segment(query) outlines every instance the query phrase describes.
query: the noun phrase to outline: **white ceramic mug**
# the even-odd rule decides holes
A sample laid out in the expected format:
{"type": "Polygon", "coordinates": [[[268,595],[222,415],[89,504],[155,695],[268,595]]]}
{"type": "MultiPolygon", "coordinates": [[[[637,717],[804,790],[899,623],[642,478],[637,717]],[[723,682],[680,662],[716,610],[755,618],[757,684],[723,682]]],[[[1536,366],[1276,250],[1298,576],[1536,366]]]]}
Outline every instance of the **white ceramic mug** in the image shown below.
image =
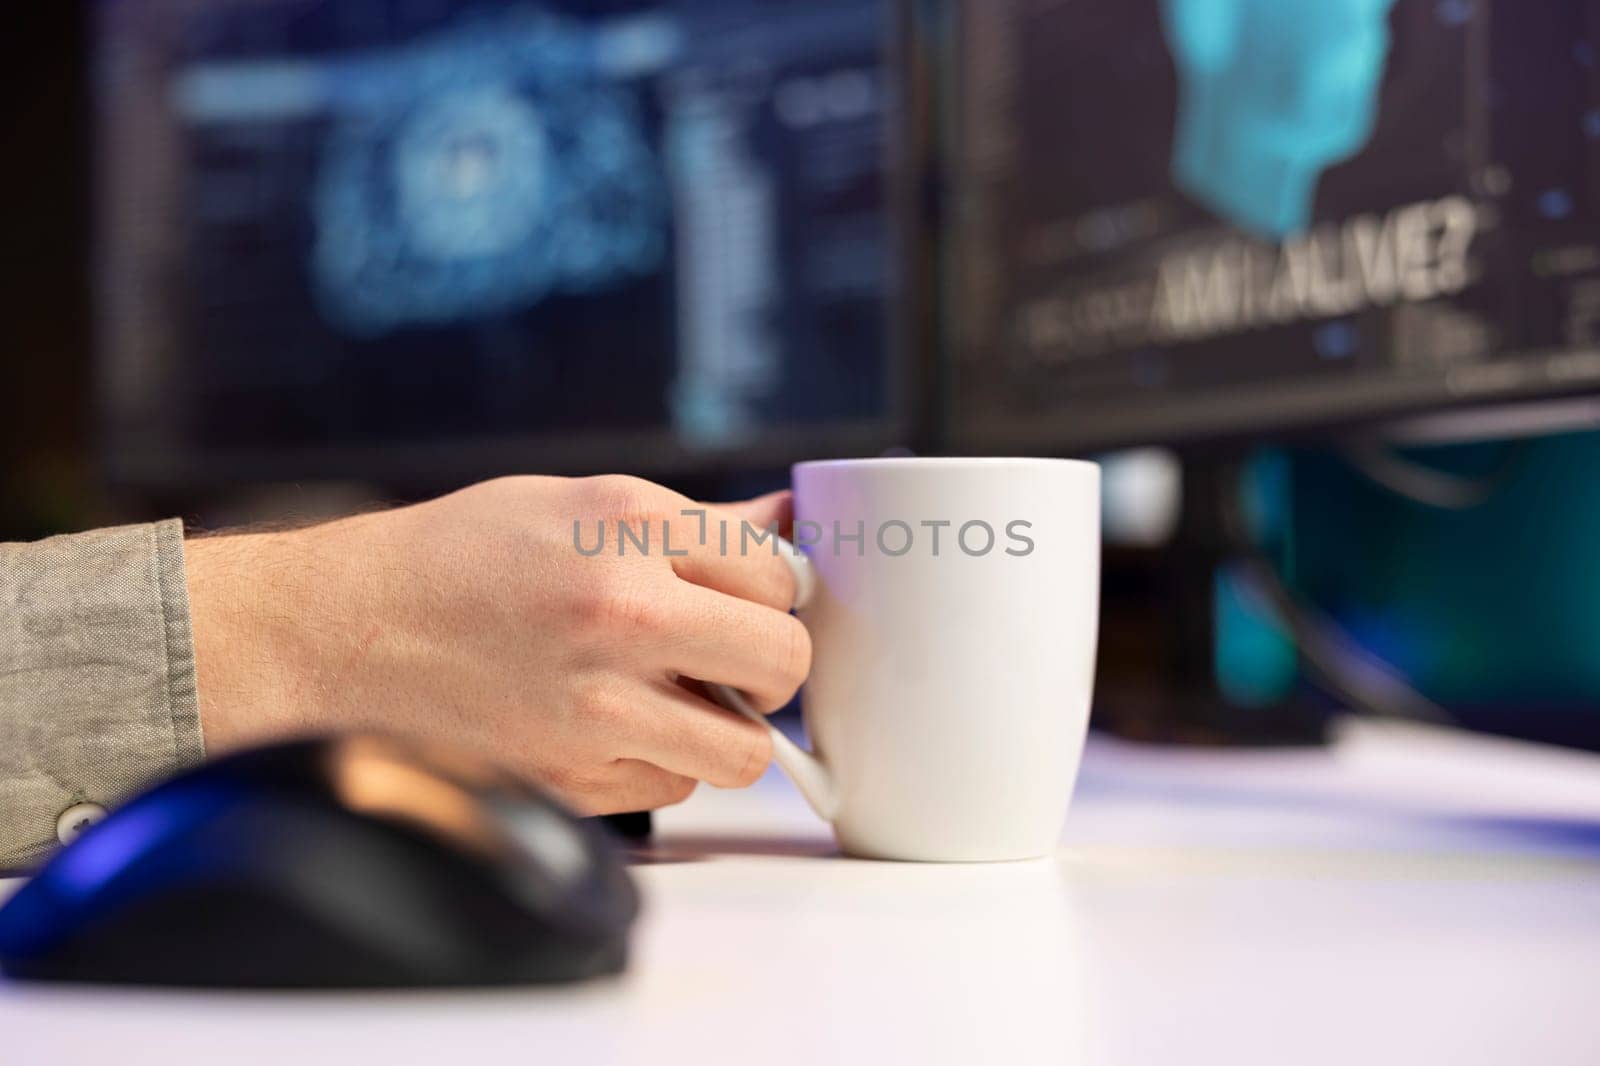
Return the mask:
{"type": "MultiPolygon", "coordinates": [[[[1093,682],[1099,595],[1099,469],[1090,462],[1035,458],[889,458],[798,463],[793,469],[797,542],[815,571],[802,584],[799,614],[813,637],[813,668],[802,695],[805,724],[816,751],[807,753],[773,729],[776,759],[835,832],[843,851],[857,856],[922,861],[999,861],[1041,856],[1053,850],[1062,826],[1082,752],[1093,682]]],[[[717,696],[738,712],[765,723],[735,691],[715,685],[717,696]]]]}

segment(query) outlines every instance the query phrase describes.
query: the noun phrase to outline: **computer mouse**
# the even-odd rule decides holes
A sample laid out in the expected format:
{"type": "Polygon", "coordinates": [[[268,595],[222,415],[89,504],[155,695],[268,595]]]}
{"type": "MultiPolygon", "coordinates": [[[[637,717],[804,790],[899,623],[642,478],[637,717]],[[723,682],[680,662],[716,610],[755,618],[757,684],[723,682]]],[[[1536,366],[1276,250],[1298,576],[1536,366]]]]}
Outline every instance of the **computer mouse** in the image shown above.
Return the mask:
{"type": "Polygon", "coordinates": [[[620,972],[639,899],[619,853],[600,826],[582,821],[542,794],[475,758],[378,735],[288,742],[224,757],[177,776],[125,804],[56,855],[0,909],[0,970],[17,978],[188,986],[329,987],[463,986],[567,981],[620,972]]]}

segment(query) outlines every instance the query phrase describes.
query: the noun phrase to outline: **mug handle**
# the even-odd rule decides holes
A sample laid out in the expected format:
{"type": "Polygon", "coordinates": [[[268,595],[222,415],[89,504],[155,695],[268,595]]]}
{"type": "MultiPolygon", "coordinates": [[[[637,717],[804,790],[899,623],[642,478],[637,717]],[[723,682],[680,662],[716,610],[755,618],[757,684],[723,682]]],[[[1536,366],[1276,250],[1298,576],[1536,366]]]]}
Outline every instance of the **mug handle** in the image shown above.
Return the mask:
{"type": "MultiPolygon", "coordinates": [[[[754,709],[742,692],[728,685],[707,682],[704,689],[722,706],[766,728],[772,740],[774,758],[794,782],[815,813],[825,821],[832,821],[837,812],[839,798],[833,775],[815,755],[799,747],[772,724],[765,715],[754,709]]],[[[796,580],[795,610],[802,608],[813,598],[817,584],[815,570],[809,559],[789,541],[779,537],[776,546],[777,553],[789,564],[796,580]]]]}

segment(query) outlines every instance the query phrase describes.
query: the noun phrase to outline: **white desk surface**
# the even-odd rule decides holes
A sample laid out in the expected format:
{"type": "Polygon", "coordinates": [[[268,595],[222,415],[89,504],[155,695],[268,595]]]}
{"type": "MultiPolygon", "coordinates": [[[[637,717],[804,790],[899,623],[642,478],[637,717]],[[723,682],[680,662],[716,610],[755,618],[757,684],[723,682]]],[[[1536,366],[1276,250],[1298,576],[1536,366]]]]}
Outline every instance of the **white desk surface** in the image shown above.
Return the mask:
{"type": "Polygon", "coordinates": [[[1164,751],[1093,741],[1061,850],[1048,861],[986,866],[928,866],[843,860],[785,781],[773,774],[747,793],[708,790],[659,817],[659,841],[635,869],[648,901],[627,976],[573,990],[382,994],[181,993],[0,985],[0,1061],[10,1066],[379,1063],[961,1063],[999,1061],[1114,1064],[1600,1064],[1600,758],[1414,728],[1352,725],[1331,751],[1234,752],[1164,751]]]}

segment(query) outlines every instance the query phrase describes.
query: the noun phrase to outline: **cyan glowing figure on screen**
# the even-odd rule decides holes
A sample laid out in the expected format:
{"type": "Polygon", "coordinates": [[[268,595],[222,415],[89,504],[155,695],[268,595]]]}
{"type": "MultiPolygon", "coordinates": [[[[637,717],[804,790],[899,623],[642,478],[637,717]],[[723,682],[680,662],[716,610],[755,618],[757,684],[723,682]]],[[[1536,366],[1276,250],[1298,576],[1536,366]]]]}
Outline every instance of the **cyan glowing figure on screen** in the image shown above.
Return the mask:
{"type": "Polygon", "coordinates": [[[1230,222],[1264,237],[1279,238],[1307,229],[1317,183],[1326,167],[1354,156],[1368,141],[1375,121],[1379,87],[1389,44],[1387,17],[1394,0],[1162,0],[1164,28],[1179,74],[1178,118],[1171,166],[1174,183],[1187,194],[1230,222]]]}

